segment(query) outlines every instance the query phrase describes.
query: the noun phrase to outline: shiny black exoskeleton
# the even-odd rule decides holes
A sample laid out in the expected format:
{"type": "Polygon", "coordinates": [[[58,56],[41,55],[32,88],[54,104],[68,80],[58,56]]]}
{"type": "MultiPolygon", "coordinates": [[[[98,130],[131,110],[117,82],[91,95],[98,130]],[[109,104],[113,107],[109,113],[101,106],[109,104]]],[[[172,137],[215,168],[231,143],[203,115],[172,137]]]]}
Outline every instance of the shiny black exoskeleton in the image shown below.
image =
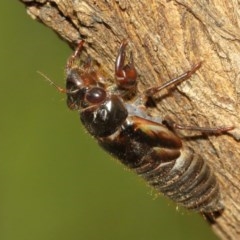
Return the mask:
{"type": "Polygon", "coordinates": [[[219,133],[229,131],[232,127],[209,128],[191,127],[182,126],[170,121],[163,120],[157,117],[152,117],[147,114],[143,107],[144,102],[148,96],[151,96],[172,84],[178,83],[190,77],[201,65],[201,63],[196,64],[191,70],[167,82],[159,87],[155,87],[148,89],[140,95],[134,96],[137,80],[137,72],[134,65],[132,53],[130,55],[128,64],[125,65],[125,52],[127,41],[122,41],[115,63],[115,79],[116,84],[115,88],[107,86],[103,78],[98,71],[94,69],[90,60],[81,66],[79,66],[78,57],[83,47],[83,41],[80,42],[74,53],[68,60],[66,69],[67,77],[66,84],[67,104],[70,109],[79,111],[81,120],[88,132],[96,138],[100,146],[102,147],[124,164],[146,179],[148,183],[167,196],[178,203],[190,209],[202,212],[212,212],[222,210],[223,206],[221,200],[218,183],[215,176],[206,162],[198,155],[193,154],[190,149],[183,147],[182,140],[170,129],[177,128],[181,128],[208,132],[209,131],[219,133]]]}

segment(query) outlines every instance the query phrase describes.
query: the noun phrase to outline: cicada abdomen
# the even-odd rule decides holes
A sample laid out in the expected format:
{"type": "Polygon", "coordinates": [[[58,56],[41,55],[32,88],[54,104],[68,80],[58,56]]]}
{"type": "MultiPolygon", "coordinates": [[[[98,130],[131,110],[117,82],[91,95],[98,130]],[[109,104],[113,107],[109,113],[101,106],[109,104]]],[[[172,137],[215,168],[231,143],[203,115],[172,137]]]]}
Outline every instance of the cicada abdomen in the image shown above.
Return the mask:
{"type": "Polygon", "coordinates": [[[206,162],[201,156],[195,154],[189,149],[184,150],[180,138],[171,131],[161,124],[153,121],[144,119],[136,116],[128,116],[125,123],[119,131],[107,137],[99,138],[100,145],[143,178],[153,187],[179,204],[189,209],[204,212],[210,212],[222,210],[223,206],[220,195],[219,186],[215,176],[206,162]]]}

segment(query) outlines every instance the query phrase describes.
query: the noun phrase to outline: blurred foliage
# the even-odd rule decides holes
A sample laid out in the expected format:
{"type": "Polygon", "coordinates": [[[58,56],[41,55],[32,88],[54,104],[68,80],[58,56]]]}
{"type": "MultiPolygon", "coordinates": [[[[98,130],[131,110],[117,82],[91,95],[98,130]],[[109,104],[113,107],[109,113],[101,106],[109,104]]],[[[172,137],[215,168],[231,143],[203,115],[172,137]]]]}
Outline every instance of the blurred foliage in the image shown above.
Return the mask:
{"type": "Polygon", "coordinates": [[[162,197],[155,198],[149,187],[134,174],[126,170],[106,153],[101,150],[90,136],[86,134],[79,121],[78,113],[68,111],[65,102],[65,96],[60,94],[38,74],[37,70],[42,71],[58,84],[64,87],[64,65],[71,51],[67,44],[59,39],[52,31],[28,16],[22,4],[18,1],[0,1],[0,22],[1,36],[0,40],[1,62],[0,67],[1,71],[0,102],[1,107],[0,130],[0,240],[75,240],[80,239],[95,240],[116,240],[120,239],[133,240],[164,239],[185,240],[216,239],[204,220],[198,215],[181,210],[177,212],[175,205],[162,197]]]}

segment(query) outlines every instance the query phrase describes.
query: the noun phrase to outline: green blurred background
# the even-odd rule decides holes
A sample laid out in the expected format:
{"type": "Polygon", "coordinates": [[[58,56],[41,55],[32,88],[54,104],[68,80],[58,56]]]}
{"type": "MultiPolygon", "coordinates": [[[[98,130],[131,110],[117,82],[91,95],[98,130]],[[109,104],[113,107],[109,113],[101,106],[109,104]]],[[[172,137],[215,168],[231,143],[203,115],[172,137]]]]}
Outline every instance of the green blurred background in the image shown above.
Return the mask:
{"type": "Polygon", "coordinates": [[[0,44],[0,70],[1,75],[0,96],[1,111],[0,124],[0,240],[80,240],[113,240],[124,239],[128,240],[185,239],[217,239],[210,230],[204,220],[196,214],[176,210],[176,206],[162,197],[155,198],[151,191],[143,181],[112,159],[98,147],[92,138],[85,133],[79,121],[78,113],[69,111],[65,103],[65,96],[60,94],[35,72],[39,70],[45,73],[59,85],[64,86],[64,68],[67,57],[72,53],[71,49],[50,30],[32,19],[26,14],[24,6],[18,1],[0,1],[0,26],[1,31],[0,44]]]}

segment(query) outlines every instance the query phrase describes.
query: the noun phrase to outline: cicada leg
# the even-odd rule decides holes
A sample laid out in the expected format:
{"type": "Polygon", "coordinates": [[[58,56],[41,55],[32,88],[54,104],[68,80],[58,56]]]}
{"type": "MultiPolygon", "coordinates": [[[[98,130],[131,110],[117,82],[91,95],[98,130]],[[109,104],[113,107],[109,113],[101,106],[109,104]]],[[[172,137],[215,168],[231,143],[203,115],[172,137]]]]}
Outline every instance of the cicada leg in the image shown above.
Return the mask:
{"type": "Polygon", "coordinates": [[[163,120],[163,124],[164,124],[170,128],[173,129],[185,130],[194,131],[198,131],[202,133],[213,134],[221,134],[230,131],[234,129],[234,126],[223,126],[213,127],[209,127],[203,126],[205,127],[193,126],[179,124],[173,121],[168,117],[168,118],[163,120]]]}
{"type": "Polygon", "coordinates": [[[118,55],[117,55],[115,63],[115,72],[116,84],[117,84],[119,88],[123,89],[128,90],[134,89],[136,87],[137,73],[134,63],[133,56],[132,52],[130,52],[130,59],[128,63],[129,64],[125,64],[125,51],[127,44],[127,40],[123,40],[119,49],[118,55]]]}
{"type": "Polygon", "coordinates": [[[74,52],[69,58],[66,65],[66,69],[69,70],[71,69],[77,57],[78,59],[79,55],[83,48],[84,40],[80,40],[77,47],[76,48],[74,52]]]}
{"type": "Polygon", "coordinates": [[[191,77],[201,66],[202,62],[200,62],[196,64],[188,71],[175,78],[171,79],[168,81],[159,86],[155,87],[152,87],[148,89],[144,92],[145,96],[150,97],[160,91],[172,85],[174,85],[178,84],[187,79],[191,77]]]}

